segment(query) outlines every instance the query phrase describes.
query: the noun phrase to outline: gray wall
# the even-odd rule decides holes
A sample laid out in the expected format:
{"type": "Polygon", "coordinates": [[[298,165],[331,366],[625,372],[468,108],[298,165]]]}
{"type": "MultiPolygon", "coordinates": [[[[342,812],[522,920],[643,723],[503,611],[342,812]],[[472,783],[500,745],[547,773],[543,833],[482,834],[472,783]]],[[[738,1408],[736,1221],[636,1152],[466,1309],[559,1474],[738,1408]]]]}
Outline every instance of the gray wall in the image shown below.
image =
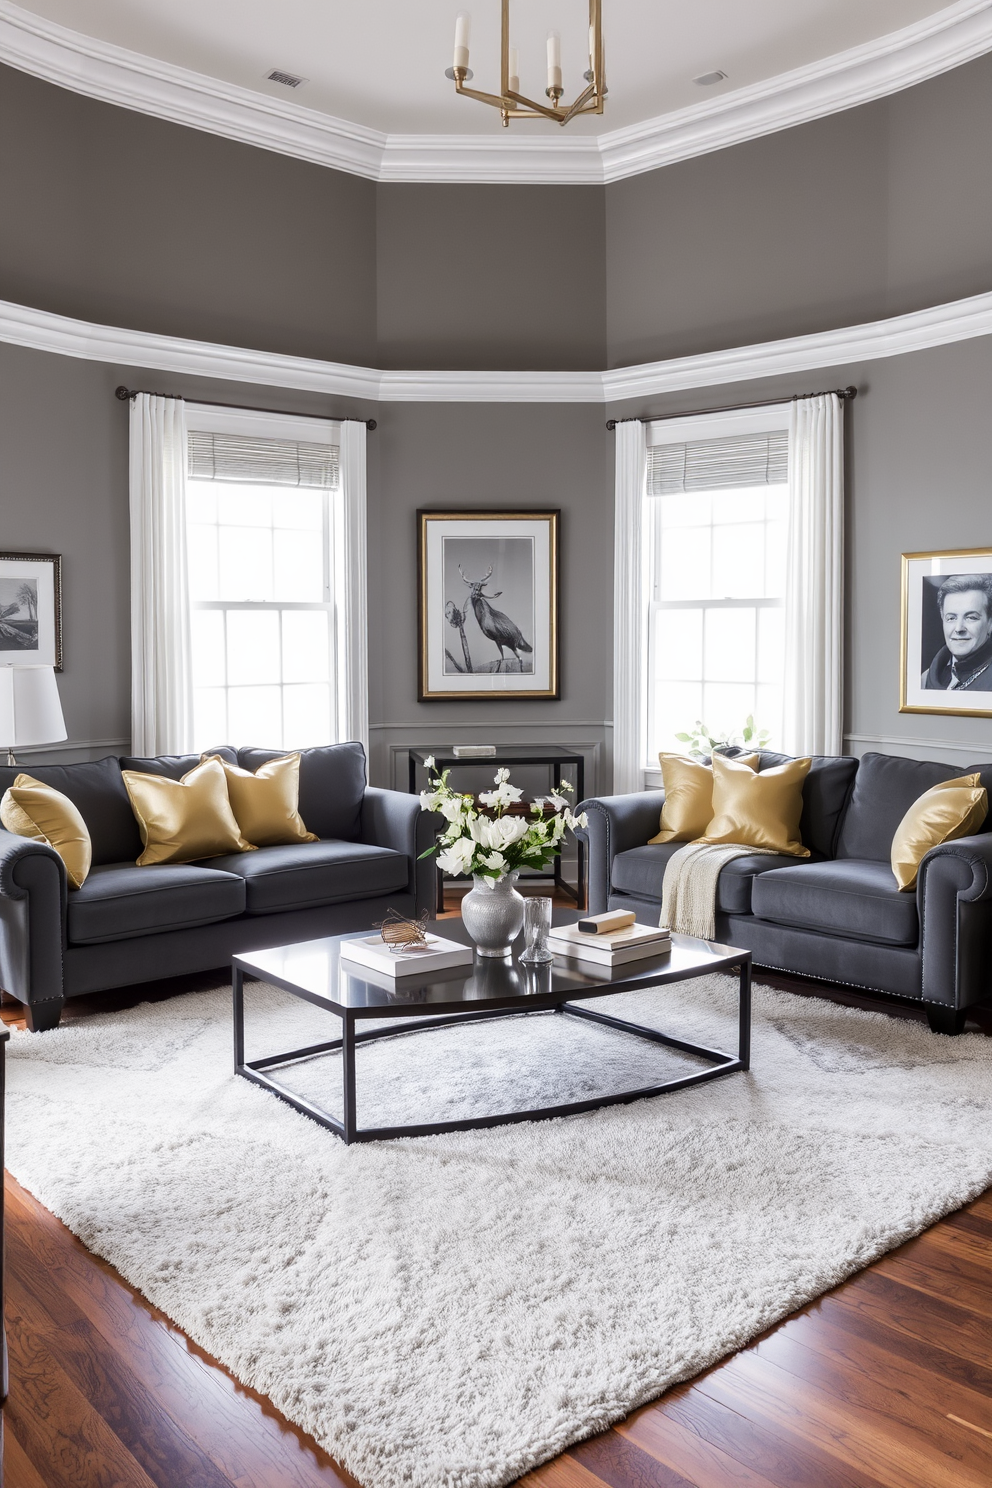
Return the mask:
{"type": "Polygon", "coordinates": [[[614,366],[689,354],[859,323],[986,291],[992,287],[992,55],[884,100],[606,187],[609,365],[614,366]]]}
{"type": "Polygon", "coordinates": [[[606,359],[605,200],[599,188],[564,186],[385,184],[378,189],[378,358],[383,367],[481,369],[602,369],[606,359]]]}

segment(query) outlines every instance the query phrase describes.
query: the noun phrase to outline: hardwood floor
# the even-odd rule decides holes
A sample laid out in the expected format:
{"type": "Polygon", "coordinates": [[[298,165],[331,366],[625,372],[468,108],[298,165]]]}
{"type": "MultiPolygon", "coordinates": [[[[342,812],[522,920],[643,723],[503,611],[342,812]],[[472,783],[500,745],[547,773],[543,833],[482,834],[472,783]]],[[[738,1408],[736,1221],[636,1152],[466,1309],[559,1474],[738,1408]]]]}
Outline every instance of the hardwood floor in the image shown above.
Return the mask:
{"type": "MultiPolygon", "coordinates": [[[[524,1488],[941,1488],[987,1488],[992,1482],[992,1190],[765,1334],[747,1348],[520,1480],[524,1488]]],[[[207,1356],[8,1176],[6,1182],[10,1396],[3,1412],[2,1488],[324,1488],[353,1482],[314,1442],[207,1356]]],[[[175,982],[70,1003],[71,1018],[177,991],[175,982]]],[[[799,995],[828,995],[823,987],[762,973],[762,979],[799,995]]],[[[834,999],[863,1006],[883,1006],[853,992],[833,989],[834,999]]],[[[885,1005],[894,1015],[919,1018],[918,1008],[885,1005]]],[[[18,1023],[18,1004],[0,1010],[5,1022],[18,1023]]],[[[216,979],[189,978],[185,985],[212,985],[216,979]]]]}

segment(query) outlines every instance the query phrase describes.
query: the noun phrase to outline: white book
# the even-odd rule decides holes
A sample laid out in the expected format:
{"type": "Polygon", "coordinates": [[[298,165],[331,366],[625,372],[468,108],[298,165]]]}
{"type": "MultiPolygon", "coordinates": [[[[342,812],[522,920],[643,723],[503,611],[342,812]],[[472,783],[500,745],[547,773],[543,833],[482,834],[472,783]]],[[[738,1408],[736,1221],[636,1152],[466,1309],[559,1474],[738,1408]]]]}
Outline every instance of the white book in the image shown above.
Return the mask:
{"type": "Polygon", "coordinates": [[[452,749],[453,756],[457,758],[491,758],[496,755],[497,749],[495,745],[483,745],[455,745],[452,749]]]}
{"type": "Polygon", "coordinates": [[[473,949],[457,942],[432,935],[426,936],[428,949],[418,952],[404,949],[393,953],[378,935],[342,941],[340,951],[341,959],[369,967],[394,978],[431,972],[447,968],[473,965],[474,959],[473,949]]]}
{"type": "Polygon", "coordinates": [[[574,938],[559,939],[555,933],[548,937],[548,946],[553,953],[590,962],[602,967],[616,967],[657,956],[668,955],[672,949],[670,939],[646,941],[630,945],[625,948],[613,950],[583,942],[578,944],[574,938]]]}
{"type": "Polygon", "coordinates": [[[670,940],[670,930],[666,927],[651,926],[635,923],[616,931],[600,933],[582,931],[575,925],[555,927],[551,933],[556,939],[572,941],[576,944],[604,950],[622,950],[633,946],[657,942],[666,942],[670,940]]]}

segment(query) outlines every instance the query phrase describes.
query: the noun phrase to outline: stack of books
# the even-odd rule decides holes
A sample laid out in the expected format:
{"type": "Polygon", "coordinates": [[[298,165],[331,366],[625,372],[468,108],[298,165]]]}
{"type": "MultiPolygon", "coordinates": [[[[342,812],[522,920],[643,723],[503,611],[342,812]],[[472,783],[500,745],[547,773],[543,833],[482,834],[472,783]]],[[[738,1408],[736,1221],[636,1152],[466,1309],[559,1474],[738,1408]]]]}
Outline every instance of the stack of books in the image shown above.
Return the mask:
{"type": "Polygon", "coordinates": [[[346,940],[341,943],[340,954],[342,961],[370,968],[391,978],[430,973],[454,967],[472,967],[474,959],[472,947],[434,935],[427,935],[427,949],[416,951],[405,948],[394,951],[377,935],[346,940]]]}
{"type": "Polygon", "coordinates": [[[548,946],[554,953],[595,962],[600,965],[613,967],[667,953],[671,947],[671,935],[668,929],[634,923],[612,932],[592,933],[581,931],[576,925],[553,928],[548,939],[548,946]]]}

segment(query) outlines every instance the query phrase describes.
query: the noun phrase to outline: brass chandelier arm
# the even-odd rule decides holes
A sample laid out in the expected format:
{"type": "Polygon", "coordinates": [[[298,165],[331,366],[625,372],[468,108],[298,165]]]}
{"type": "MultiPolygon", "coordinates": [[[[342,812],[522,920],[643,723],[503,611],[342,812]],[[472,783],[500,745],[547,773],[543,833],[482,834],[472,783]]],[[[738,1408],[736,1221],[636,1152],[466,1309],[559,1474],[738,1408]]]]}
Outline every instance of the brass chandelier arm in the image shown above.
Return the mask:
{"type": "Polygon", "coordinates": [[[564,125],[573,117],[582,112],[596,112],[602,110],[592,109],[587,109],[583,106],[596,94],[595,84],[591,83],[586,89],[576,100],[560,119],[560,123],[564,125]]]}
{"type": "MultiPolygon", "coordinates": [[[[456,93],[482,102],[499,110],[503,126],[507,128],[511,119],[544,118],[563,126],[573,118],[583,114],[603,114],[606,94],[602,18],[602,0],[589,0],[589,30],[592,49],[589,69],[584,75],[588,85],[569,106],[559,103],[562,94],[560,65],[552,72],[549,52],[549,82],[548,95],[554,101],[548,106],[511,89],[509,34],[510,30],[509,0],[501,0],[500,95],[493,94],[465,86],[470,74],[468,67],[468,33],[465,29],[461,40],[456,26],[456,64],[446,75],[454,80],[456,93]]],[[[519,82],[514,73],[513,81],[519,82]]]]}

